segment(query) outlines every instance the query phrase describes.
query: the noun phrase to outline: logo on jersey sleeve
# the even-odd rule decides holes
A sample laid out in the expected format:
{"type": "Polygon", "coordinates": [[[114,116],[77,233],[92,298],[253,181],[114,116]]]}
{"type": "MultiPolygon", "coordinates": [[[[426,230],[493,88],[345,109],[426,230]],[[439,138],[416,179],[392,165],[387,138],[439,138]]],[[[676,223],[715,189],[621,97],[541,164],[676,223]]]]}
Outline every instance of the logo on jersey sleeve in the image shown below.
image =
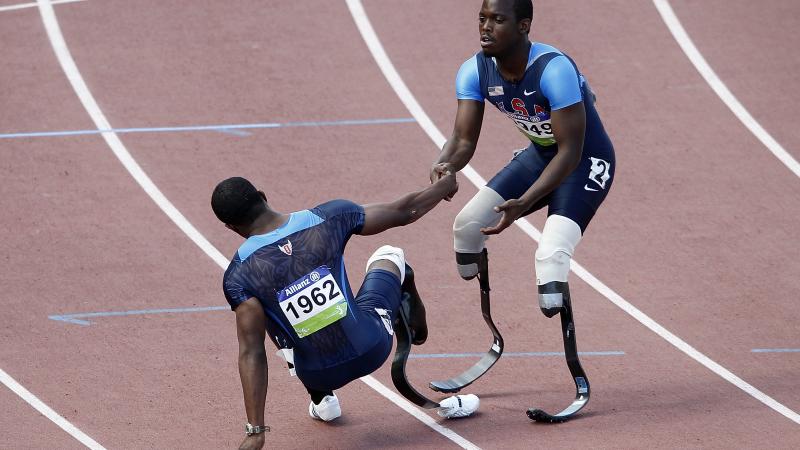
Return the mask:
{"type": "Polygon", "coordinates": [[[287,238],[287,240],[286,244],[279,244],[278,247],[281,251],[282,252],[288,256],[292,256],[292,244],[287,238]]]}

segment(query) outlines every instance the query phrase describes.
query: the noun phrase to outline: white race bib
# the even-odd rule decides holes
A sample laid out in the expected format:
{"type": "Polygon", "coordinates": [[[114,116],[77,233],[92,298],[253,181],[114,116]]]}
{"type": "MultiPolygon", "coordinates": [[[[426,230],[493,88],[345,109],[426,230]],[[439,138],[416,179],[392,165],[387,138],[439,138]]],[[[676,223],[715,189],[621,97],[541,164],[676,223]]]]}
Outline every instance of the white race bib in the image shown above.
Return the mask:
{"type": "Polygon", "coordinates": [[[278,300],[282,311],[300,338],[310,335],[345,317],[347,313],[347,302],[340,287],[326,266],[320,266],[308,274],[282,289],[278,295],[278,300]]]}
{"type": "Polygon", "coordinates": [[[512,120],[513,120],[518,129],[529,139],[535,143],[545,146],[554,144],[555,142],[550,119],[539,121],[526,120],[515,116],[512,120]]]}

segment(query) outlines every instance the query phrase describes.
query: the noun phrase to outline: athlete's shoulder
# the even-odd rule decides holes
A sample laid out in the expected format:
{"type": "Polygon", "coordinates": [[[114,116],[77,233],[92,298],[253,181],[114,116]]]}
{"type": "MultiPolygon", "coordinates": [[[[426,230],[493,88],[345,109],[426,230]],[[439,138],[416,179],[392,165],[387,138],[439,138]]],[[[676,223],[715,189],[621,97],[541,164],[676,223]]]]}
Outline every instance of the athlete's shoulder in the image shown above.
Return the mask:
{"type": "Polygon", "coordinates": [[[247,285],[246,278],[242,271],[242,261],[239,257],[237,253],[231,261],[223,276],[222,286],[224,295],[229,304],[234,311],[238,305],[247,300],[250,296],[247,291],[246,286],[247,285]]]}
{"type": "Polygon", "coordinates": [[[531,45],[531,51],[530,49],[529,59],[533,60],[544,54],[549,53],[556,53],[561,55],[565,54],[562,51],[554,46],[545,43],[539,42],[533,42],[531,45]]]}
{"type": "Polygon", "coordinates": [[[537,42],[532,45],[529,57],[529,64],[533,64],[540,56],[554,53],[557,55],[547,61],[541,72],[539,82],[542,92],[548,99],[552,110],[557,110],[576,103],[582,100],[581,84],[582,85],[581,75],[572,61],[566,54],[554,46],[537,42]]]}
{"type": "Polygon", "coordinates": [[[336,199],[321,204],[312,209],[310,211],[324,219],[344,213],[363,213],[363,206],[360,205],[352,201],[344,199],[336,199]]]}
{"type": "Polygon", "coordinates": [[[465,99],[470,100],[483,101],[484,97],[481,92],[478,65],[478,54],[475,54],[461,65],[456,76],[456,97],[460,100],[465,99]]]}

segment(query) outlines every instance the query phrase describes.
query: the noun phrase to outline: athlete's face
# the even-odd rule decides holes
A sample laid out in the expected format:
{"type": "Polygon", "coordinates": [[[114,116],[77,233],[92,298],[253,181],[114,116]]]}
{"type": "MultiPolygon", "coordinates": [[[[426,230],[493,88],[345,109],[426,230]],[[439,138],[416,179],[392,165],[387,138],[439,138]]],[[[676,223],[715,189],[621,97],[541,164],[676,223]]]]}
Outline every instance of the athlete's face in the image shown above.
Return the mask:
{"type": "Polygon", "coordinates": [[[481,48],[486,56],[501,56],[510,48],[525,40],[530,26],[530,19],[517,21],[513,8],[513,0],[484,0],[479,15],[479,28],[481,48]]]}

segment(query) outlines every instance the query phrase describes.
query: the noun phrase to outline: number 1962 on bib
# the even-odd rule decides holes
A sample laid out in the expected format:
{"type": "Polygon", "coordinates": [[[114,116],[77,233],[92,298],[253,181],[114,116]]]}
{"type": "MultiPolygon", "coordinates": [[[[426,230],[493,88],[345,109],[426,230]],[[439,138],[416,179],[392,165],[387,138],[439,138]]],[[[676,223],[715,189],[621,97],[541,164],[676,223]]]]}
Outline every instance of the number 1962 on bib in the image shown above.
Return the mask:
{"type": "Polygon", "coordinates": [[[345,317],[347,313],[347,303],[345,297],[335,279],[326,266],[321,266],[281,290],[278,296],[278,300],[282,311],[300,338],[310,335],[345,317]]]}

